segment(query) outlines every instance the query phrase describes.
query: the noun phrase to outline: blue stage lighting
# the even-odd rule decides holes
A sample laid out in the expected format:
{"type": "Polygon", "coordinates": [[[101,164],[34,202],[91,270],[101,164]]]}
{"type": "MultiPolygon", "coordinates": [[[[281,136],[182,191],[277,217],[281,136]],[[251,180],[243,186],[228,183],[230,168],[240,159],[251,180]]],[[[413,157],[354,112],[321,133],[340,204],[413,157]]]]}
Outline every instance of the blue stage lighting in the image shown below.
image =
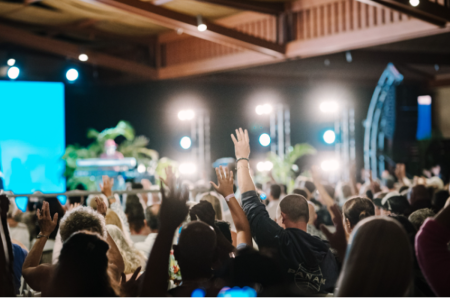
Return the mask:
{"type": "Polygon", "coordinates": [[[78,71],[76,69],[72,68],[70,69],[66,72],[66,76],[67,80],[73,82],[73,81],[77,80],[77,79],[79,75],[78,71]]]}
{"type": "Polygon", "coordinates": [[[327,130],[324,134],[323,137],[324,141],[328,144],[333,144],[335,141],[336,137],[335,132],[331,130],[327,130]]]}
{"type": "Polygon", "coordinates": [[[271,139],[269,135],[265,133],[264,133],[259,137],[259,141],[261,145],[265,147],[269,145],[271,143],[271,139]]]}
{"type": "Polygon", "coordinates": [[[190,148],[192,143],[190,138],[186,136],[184,137],[182,137],[180,141],[180,145],[183,149],[187,149],[186,150],[190,148]]]}
{"type": "Polygon", "coordinates": [[[13,80],[17,79],[20,73],[20,69],[18,67],[14,66],[12,67],[10,67],[7,72],[7,76],[11,79],[13,80]]]}

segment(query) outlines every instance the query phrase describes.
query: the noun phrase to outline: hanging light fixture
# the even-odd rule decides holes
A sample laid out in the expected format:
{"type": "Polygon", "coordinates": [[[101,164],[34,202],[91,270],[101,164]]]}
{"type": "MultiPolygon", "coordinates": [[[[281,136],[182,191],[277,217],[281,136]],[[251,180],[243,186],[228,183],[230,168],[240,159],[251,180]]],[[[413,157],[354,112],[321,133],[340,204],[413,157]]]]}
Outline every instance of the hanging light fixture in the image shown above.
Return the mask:
{"type": "Polygon", "coordinates": [[[201,15],[197,15],[197,27],[198,31],[203,32],[207,30],[207,25],[203,23],[203,20],[201,15]]]}

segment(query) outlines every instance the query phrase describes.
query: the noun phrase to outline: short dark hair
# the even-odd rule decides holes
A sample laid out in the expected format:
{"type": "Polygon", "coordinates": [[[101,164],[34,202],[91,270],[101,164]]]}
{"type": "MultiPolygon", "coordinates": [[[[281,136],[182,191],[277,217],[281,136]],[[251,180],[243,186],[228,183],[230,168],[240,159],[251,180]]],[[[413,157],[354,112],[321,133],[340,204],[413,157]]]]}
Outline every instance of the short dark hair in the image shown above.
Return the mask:
{"type": "Polygon", "coordinates": [[[275,199],[279,199],[281,195],[281,189],[280,185],[276,184],[272,184],[270,187],[270,195],[272,195],[275,199]]]}
{"type": "Polygon", "coordinates": [[[440,190],[435,192],[432,198],[432,201],[431,201],[434,212],[437,213],[442,209],[444,208],[446,202],[449,197],[449,192],[446,190],[440,190]]]}
{"type": "Polygon", "coordinates": [[[354,197],[356,198],[351,198],[346,201],[343,206],[342,210],[344,217],[348,219],[352,227],[356,226],[357,223],[363,219],[375,215],[375,210],[374,205],[370,199],[366,198],[358,197],[354,197]]]}
{"type": "Polygon", "coordinates": [[[291,194],[284,197],[281,201],[279,206],[281,211],[282,212],[287,215],[290,220],[294,222],[299,222],[297,221],[303,220],[308,223],[309,219],[309,210],[308,203],[305,197],[297,194],[291,194]]]}
{"type": "Polygon", "coordinates": [[[308,197],[308,194],[306,190],[301,188],[297,188],[293,190],[293,193],[296,194],[300,195],[306,198],[308,197]]]}
{"type": "Polygon", "coordinates": [[[226,221],[218,220],[217,221],[216,219],[215,224],[219,229],[228,241],[229,239],[230,243],[232,243],[232,239],[231,232],[230,223],[226,221]]]}
{"type": "Polygon", "coordinates": [[[145,216],[143,207],[139,200],[137,202],[133,200],[132,201],[128,201],[128,197],[127,200],[125,212],[126,213],[129,224],[132,229],[138,232],[141,231],[145,224],[144,225],[145,216]]]}
{"type": "Polygon", "coordinates": [[[153,230],[159,230],[159,211],[158,214],[154,214],[152,211],[152,206],[146,207],[145,216],[147,224],[148,227],[153,230]]]}
{"type": "Polygon", "coordinates": [[[315,190],[316,189],[315,185],[312,181],[306,180],[308,181],[304,181],[304,187],[312,194],[315,190]]]}

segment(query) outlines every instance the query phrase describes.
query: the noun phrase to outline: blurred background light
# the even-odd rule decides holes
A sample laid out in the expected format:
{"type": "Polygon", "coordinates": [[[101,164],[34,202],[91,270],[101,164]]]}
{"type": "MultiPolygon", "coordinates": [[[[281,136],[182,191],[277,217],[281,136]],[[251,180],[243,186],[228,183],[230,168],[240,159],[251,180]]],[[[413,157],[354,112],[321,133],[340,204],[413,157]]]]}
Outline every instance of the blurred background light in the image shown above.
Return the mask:
{"type": "Polygon", "coordinates": [[[326,160],[321,163],[321,169],[326,172],[328,172],[335,171],[339,169],[339,164],[337,160],[331,159],[333,160],[326,160]]]}
{"type": "Polygon", "coordinates": [[[80,61],[84,62],[88,60],[88,55],[87,55],[83,53],[84,54],[80,54],[78,58],[80,61]]]}
{"type": "Polygon", "coordinates": [[[271,143],[271,139],[269,135],[266,133],[264,133],[260,135],[259,140],[260,144],[265,147],[269,145],[271,143]]]}
{"type": "Polygon", "coordinates": [[[183,121],[188,120],[192,120],[195,116],[195,114],[193,110],[183,110],[179,112],[178,115],[179,120],[183,121]]]}
{"type": "Polygon", "coordinates": [[[77,80],[79,75],[77,70],[73,68],[69,69],[66,73],[66,76],[67,80],[71,81],[72,82],[76,80],[77,80]]]}
{"type": "Polygon", "coordinates": [[[325,101],[320,104],[320,110],[324,113],[333,113],[337,112],[338,108],[338,106],[336,102],[334,101],[325,101]]]}
{"type": "Polygon", "coordinates": [[[266,172],[271,171],[273,167],[273,163],[269,161],[264,161],[266,162],[258,162],[257,165],[257,170],[260,172],[266,172]]]}
{"type": "Polygon", "coordinates": [[[7,76],[11,79],[13,80],[18,78],[18,77],[20,73],[20,69],[18,67],[14,66],[12,67],[10,67],[7,72],[7,76]]]}
{"type": "Polygon", "coordinates": [[[12,58],[11,58],[7,60],[7,65],[10,66],[14,66],[16,62],[16,60],[12,58]]]}
{"type": "Polygon", "coordinates": [[[331,130],[327,130],[327,132],[326,130],[323,136],[324,141],[328,144],[333,144],[335,141],[336,137],[335,132],[331,130]]]}
{"type": "Polygon", "coordinates": [[[269,104],[266,104],[262,105],[258,105],[255,110],[255,112],[259,115],[267,114],[265,115],[267,115],[271,113],[272,111],[272,106],[269,104]]]}
{"type": "Polygon", "coordinates": [[[195,164],[193,163],[187,162],[185,163],[181,163],[179,167],[179,170],[180,174],[185,175],[193,174],[196,173],[197,170],[195,164]]]}
{"type": "Polygon", "coordinates": [[[137,168],[137,170],[139,173],[143,173],[147,170],[146,169],[145,165],[141,164],[139,164],[137,168]]]}
{"type": "Polygon", "coordinates": [[[418,6],[420,3],[420,1],[418,0],[410,0],[409,3],[414,7],[418,6]]]}
{"type": "Polygon", "coordinates": [[[191,143],[191,138],[190,138],[186,136],[185,136],[181,138],[180,142],[180,146],[184,149],[189,149],[191,147],[192,141],[191,143]]]}

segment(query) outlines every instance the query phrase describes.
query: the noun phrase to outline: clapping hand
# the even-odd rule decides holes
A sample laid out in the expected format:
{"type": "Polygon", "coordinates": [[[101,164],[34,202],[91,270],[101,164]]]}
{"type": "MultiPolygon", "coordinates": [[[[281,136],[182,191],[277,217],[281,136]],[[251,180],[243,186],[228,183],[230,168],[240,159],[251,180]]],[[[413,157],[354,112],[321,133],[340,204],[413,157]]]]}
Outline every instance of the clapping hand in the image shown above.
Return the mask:
{"type": "Polygon", "coordinates": [[[244,158],[249,158],[250,154],[250,149],[248,132],[247,130],[243,131],[240,127],[238,131],[238,129],[236,129],[236,137],[232,134],[231,133],[231,137],[235,146],[235,154],[237,159],[244,158]]]}
{"type": "Polygon", "coordinates": [[[160,209],[160,218],[161,228],[166,227],[172,229],[176,229],[185,219],[189,211],[189,208],[186,203],[190,194],[186,191],[182,191],[181,185],[177,185],[175,180],[173,184],[169,183],[169,194],[166,194],[162,184],[161,187],[162,201],[160,209]]]}
{"type": "Polygon", "coordinates": [[[47,236],[47,237],[53,232],[57,225],[58,221],[58,213],[55,213],[52,220],[50,213],[49,206],[48,202],[44,201],[42,207],[42,209],[37,209],[37,213],[38,223],[40,228],[41,234],[47,236]]]}
{"type": "Polygon", "coordinates": [[[330,246],[336,250],[339,257],[342,261],[344,260],[347,244],[346,236],[341,213],[337,205],[334,205],[330,207],[330,209],[334,216],[333,221],[336,229],[335,233],[331,233],[326,226],[322,224],[320,227],[321,230],[328,240],[330,244],[330,246]]]}
{"type": "Polygon", "coordinates": [[[218,181],[218,185],[211,181],[211,185],[213,186],[215,190],[223,196],[226,197],[229,195],[234,193],[233,188],[234,185],[233,172],[228,170],[227,168],[223,168],[221,165],[220,168],[215,169],[218,181]]]}

